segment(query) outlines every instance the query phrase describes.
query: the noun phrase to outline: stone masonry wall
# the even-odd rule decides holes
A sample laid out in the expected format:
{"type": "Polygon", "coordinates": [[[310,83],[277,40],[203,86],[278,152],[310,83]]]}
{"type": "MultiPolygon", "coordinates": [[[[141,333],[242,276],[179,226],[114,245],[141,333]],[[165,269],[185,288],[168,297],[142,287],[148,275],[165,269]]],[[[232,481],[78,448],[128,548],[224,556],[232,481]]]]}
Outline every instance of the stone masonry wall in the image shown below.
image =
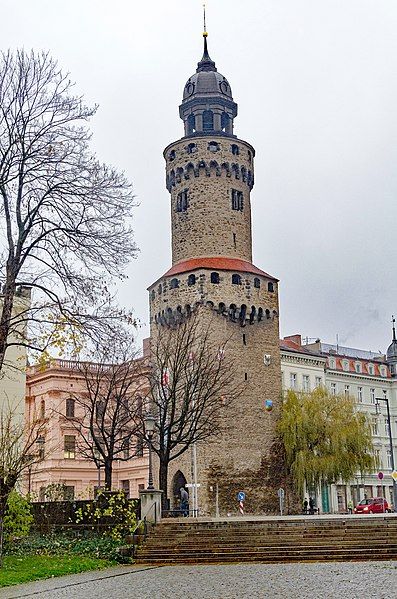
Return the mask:
{"type": "Polygon", "coordinates": [[[186,138],[172,144],[165,150],[167,181],[167,187],[171,194],[172,250],[172,264],[189,258],[203,256],[216,256],[237,257],[251,261],[252,256],[250,191],[253,185],[253,148],[245,142],[237,139],[218,136],[186,138]],[[178,194],[186,189],[188,194],[188,211],[177,212],[176,207],[178,194]],[[232,189],[243,192],[243,210],[232,210],[232,189]],[[238,147],[239,155],[234,155],[231,149],[232,145],[238,147]],[[195,145],[193,153],[186,151],[190,143],[195,145]],[[217,151],[211,151],[211,147],[218,147],[217,151]]]}

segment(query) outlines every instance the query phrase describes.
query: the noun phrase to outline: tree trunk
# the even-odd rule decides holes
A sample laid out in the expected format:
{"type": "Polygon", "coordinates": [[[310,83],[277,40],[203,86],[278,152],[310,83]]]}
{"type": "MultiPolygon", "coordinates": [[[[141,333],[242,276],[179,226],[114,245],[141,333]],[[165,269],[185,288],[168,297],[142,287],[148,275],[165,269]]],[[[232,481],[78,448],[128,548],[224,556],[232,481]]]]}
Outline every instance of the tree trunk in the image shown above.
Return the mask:
{"type": "Polygon", "coordinates": [[[163,491],[162,498],[162,510],[169,510],[168,489],[168,466],[169,462],[164,458],[160,457],[159,476],[159,488],[163,491]]]}
{"type": "Polygon", "coordinates": [[[4,518],[5,514],[8,495],[7,494],[7,498],[1,497],[0,502],[0,568],[2,568],[3,564],[3,552],[4,530],[4,518]]]}
{"type": "Polygon", "coordinates": [[[107,491],[111,491],[112,487],[112,472],[113,468],[111,467],[113,466],[111,460],[107,461],[105,461],[104,470],[105,468],[105,490],[107,491]]]}
{"type": "Polygon", "coordinates": [[[15,293],[16,289],[15,278],[8,275],[3,291],[3,298],[0,325],[0,372],[3,366],[5,354],[7,347],[7,340],[10,328],[10,321],[11,319],[15,293]]]}

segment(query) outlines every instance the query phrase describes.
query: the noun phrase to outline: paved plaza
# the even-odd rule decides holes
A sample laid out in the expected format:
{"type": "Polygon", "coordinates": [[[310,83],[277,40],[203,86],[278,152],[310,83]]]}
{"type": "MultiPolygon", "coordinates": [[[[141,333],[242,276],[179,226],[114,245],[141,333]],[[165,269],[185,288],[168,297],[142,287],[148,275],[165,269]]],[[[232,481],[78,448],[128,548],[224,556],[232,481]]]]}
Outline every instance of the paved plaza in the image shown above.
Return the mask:
{"type": "Polygon", "coordinates": [[[382,562],[348,563],[302,563],[278,565],[250,564],[196,566],[136,567],[120,567],[97,572],[70,576],[8,588],[0,590],[0,599],[14,599],[28,597],[40,599],[241,599],[281,598],[296,599],[315,597],[319,599],[341,598],[346,599],[393,599],[397,598],[397,562],[382,562]]]}

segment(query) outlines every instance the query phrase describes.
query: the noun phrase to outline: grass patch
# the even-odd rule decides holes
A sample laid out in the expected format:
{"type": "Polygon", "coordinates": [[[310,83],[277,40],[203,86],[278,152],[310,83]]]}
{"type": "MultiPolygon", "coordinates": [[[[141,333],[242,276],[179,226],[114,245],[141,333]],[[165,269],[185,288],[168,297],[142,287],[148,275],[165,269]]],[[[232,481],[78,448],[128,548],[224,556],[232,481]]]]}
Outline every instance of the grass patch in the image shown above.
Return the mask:
{"type": "Polygon", "coordinates": [[[8,586],[36,580],[60,576],[68,574],[80,573],[86,571],[100,569],[114,565],[114,563],[107,560],[78,555],[32,555],[28,556],[6,555],[4,558],[3,568],[0,569],[0,587],[8,586]]]}

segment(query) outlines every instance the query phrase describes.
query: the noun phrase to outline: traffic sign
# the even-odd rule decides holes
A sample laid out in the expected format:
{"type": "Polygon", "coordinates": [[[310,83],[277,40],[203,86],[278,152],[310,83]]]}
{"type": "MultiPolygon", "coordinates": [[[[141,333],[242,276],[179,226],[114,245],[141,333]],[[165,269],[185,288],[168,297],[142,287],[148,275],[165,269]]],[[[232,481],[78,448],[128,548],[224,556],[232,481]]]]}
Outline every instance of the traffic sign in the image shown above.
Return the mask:
{"type": "Polygon", "coordinates": [[[377,476],[379,480],[381,480],[385,477],[384,476],[383,472],[379,472],[377,476]]]}
{"type": "Polygon", "coordinates": [[[199,483],[195,484],[193,483],[187,483],[185,486],[188,488],[192,488],[196,487],[198,488],[202,485],[199,483]]]}
{"type": "Polygon", "coordinates": [[[277,493],[279,498],[282,499],[284,499],[285,495],[285,492],[283,488],[279,488],[277,493]]]}
{"type": "Polygon", "coordinates": [[[240,502],[243,502],[245,499],[245,493],[241,491],[242,492],[239,492],[237,496],[237,500],[240,502]]]}
{"type": "Polygon", "coordinates": [[[391,474],[392,478],[396,481],[397,481],[397,470],[393,470],[393,472],[391,474]]]}

